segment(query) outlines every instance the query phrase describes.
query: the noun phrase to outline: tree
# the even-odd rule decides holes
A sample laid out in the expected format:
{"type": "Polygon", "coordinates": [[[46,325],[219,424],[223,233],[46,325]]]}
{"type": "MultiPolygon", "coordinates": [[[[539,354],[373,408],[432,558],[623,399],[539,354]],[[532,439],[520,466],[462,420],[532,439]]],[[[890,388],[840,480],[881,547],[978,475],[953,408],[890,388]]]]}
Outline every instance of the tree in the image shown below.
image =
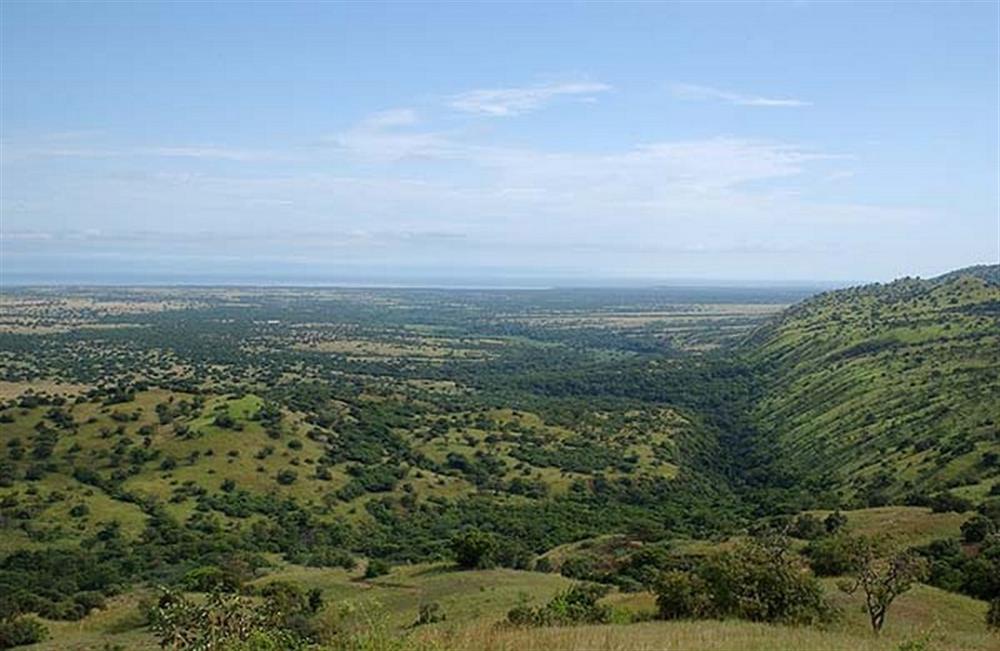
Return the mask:
{"type": "Polygon", "coordinates": [[[471,529],[458,534],[452,541],[452,549],[458,565],[464,569],[485,569],[495,565],[497,552],[499,548],[499,544],[494,534],[476,529],[471,529]]]}
{"type": "Polygon", "coordinates": [[[895,549],[884,540],[860,537],[851,541],[851,563],[854,576],[853,580],[842,582],[839,586],[845,593],[852,594],[860,589],[865,594],[865,605],[874,634],[879,634],[883,627],[889,607],[898,596],[909,590],[913,583],[925,577],[927,573],[927,561],[912,550],[902,551],[895,549]]]}
{"type": "Polygon", "coordinates": [[[664,573],[655,587],[659,616],[664,619],[736,617],[752,621],[779,622],[794,624],[808,624],[825,620],[830,614],[821,586],[815,577],[802,567],[797,555],[791,553],[787,539],[779,535],[755,539],[741,544],[733,550],[720,552],[705,559],[691,571],[670,570],[664,573]]]}
{"type": "Polygon", "coordinates": [[[977,543],[982,542],[991,534],[995,532],[997,528],[992,520],[982,515],[977,514],[962,524],[961,529],[963,540],[968,543],[977,543]]]}
{"type": "Polygon", "coordinates": [[[847,523],[847,517],[838,510],[828,515],[823,521],[826,530],[828,534],[834,534],[844,527],[847,523]]]}

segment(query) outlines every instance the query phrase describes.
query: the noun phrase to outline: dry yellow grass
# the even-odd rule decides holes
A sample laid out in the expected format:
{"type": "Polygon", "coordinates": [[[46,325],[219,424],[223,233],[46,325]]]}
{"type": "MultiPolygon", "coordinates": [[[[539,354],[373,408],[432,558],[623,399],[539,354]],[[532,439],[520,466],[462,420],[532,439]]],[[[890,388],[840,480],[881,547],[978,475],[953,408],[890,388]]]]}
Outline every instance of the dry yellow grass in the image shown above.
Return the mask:
{"type": "Polygon", "coordinates": [[[927,632],[909,636],[889,634],[877,637],[869,633],[829,631],[814,628],[790,627],[735,621],[705,622],[655,622],[635,624],[533,629],[508,629],[485,625],[464,629],[429,632],[417,639],[445,649],[488,651],[579,651],[583,650],[618,651],[894,651],[907,642],[927,638],[927,651],[995,651],[1000,643],[1000,638],[984,633],[974,636],[957,637],[928,628],[927,632]]]}
{"type": "Polygon", "coordinates": [[[60,382],[53,380],[40,380],[24,381],[20,382],[0,381],[0,400],[5,400],[17,398],[23,395],[29,390],[36,394],[42,394],[72,396],[78,395],[91,388],[82,384],[60,382]]]}

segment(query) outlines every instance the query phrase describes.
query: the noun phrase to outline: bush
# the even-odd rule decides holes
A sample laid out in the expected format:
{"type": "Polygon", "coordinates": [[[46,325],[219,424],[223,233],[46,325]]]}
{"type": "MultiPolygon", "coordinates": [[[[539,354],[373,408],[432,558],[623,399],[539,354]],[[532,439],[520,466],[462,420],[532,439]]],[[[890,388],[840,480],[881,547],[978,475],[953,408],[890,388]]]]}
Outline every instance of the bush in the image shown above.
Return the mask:
{"type": "Polygon", "coordinates": [[[17,616],[9,619],[0,620],[0,649],[8,649],[16,646],[32,644],[45,640],[48,636],[48,630],[39,620],[29,616],[17,616]]]}
{"type": "Polygon", "coordinates": [[[675,570],[664,573],[655,587],[659,617],[666,620],[681,619],[698,619],[710,617],[714,611],[711,596],[704,581],[696,573],[675,570]]]}
{"type": "Polygon", "coordinates": [[[794,537],[805,540],[813,540],[822,536],[828,531],[823,521],[810,514],[802,514],[797,517],[794,522],[790,532],[794,537]]]}
{"type": "Polygon", "coordinates": [[[950,512],[963,513],[972,510],[973,506],[969,500],[960,497],[948,492],[942,492],[931,497],[929,505],[934,513],[950,512]]]}
{"type": "Polygon", "coordinates": [[[177,593],[164,591],[156,606],[149,610],[150,628],[159,639],[161,647],[185,651],[194,651],[204,649],[218,649],[228,651],[296,651],[305,648],[305,639],[285,627],[286,613],[280,612],[280,604],[273,601],[272,596],[265,596],[264,603],[257,603],[251,598],[212,592],[205,603],[196,603],[177,593]]]}
{"type": "Polygon", "coordinates": [[[601,624],[610,622],[611,612],[609,606],[597,602],[610,591],[610,586],[582,583],[556,595],[553,599],[543,606],[532,608],[528,606],[520,606],[508,611],[508,623],[518,626],[562,626],[580,624],[601,624]]]}
{"type": "Polygon", "coordinates": [[[390,565],[386,560],[376,558],[369,561],[364,574],[364,578],[371,579],[388,574],[392,570],[390,565]]]}
{"type": "Polygon", "coordinates": [[[834,536],[810,542],[805,550],[805,554],[809,560],[810,567],[815,574],[822,577],[839,576],[849,573],[853,567],[853,561],[852,550],[849,543],[849,539],[843,536],[834,536]]]}
{"type": "Polygon", "coordinates": [[[452,541],[452,550],[458,565],[464,569],[484,569],[492,567],[496,564],[496,555],[499,548],[499,544],[495,535],[475,529],[471,529],[457,535],[452,541]]]}
{"type": "Polygon", "coordinates": [[[834,534],[841,530],[847,523],[847,517],[839,511],[834,511],[823,520],[827,534],[834,534]]]}
{"type": "Polygon", "coordinates": [[[202,566],[189,571],[184,577],[182,583],[187,590],[198,592],[210,592],[214,590],[221,590],[225,592],[234,592],[239,588],[240,582],[234,577],[217,566],[202,566]]]}
{"type": "Polygon", "coordinates": [[[85,504],[81,503],[74,506],[70,509],[69,513],[70,517],[79,518],[87,516],[90,512],[89,507],[85,504]]]}
{"type": "Polygon", "coordinates": [[[826,620],[831,615],[821,586],[814,576],[805,571],[789,551],[787,541],[775,538],[745,543],[732,552],[721,552],[707,559],[689,572],[666,572],[656,587],[660,616],[666,619],[687,618],[721,618],[730,616],[753,621],[808,624],[826,620]]]}
{"type": "Polygon", "coordinates": [[[987,625],[991,630],[1000,631],[1000,596],[990,602],[989,608],[987,613],[986,620],[987,625]]]}
{"type": "Polygon", "coordinates": [[[982,542],[991,534],[997,531],[996,524],[990,519],[982,515],[977,514],[962,524],[961,529],[963,540],[968,543],[977,543],[982,542]]]}
{"type": "Polygon", "coordinates": [[[417,620],[413,623],[413,627],[440,622],[445,620],[446,616],[439,603],[435,602],[425,603],[420,605],[417,620]]]}

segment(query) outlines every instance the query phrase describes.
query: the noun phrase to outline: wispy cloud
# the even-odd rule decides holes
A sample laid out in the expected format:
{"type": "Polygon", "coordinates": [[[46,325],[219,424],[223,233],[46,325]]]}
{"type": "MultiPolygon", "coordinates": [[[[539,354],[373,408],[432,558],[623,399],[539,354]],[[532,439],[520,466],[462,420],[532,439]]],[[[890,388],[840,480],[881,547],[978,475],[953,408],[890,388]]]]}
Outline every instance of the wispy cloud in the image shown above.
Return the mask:
{"type": "Polygon", "coordinates": [[[209,145],[154,146],[150,147],[50,146],[45,144],[25,146],[13,145],[8,146],[4,142],[7,158],[14,160],[24,158],[134,158],[138,157],[210,159],[243,162],[286,159],[287,154],[261,149],[249,149],[209,145]]]}
{"type": "Polygon", "coordinates": [[[765,107],[801,107],[810,106],[812,102],[789,98],[777,98],[743,94],[700,85],[684,84],[675,84],[671,86],[671,93],[679,99],[692,100],[717,100],[740,106],[765,107]]]}
{"type": "Polygon", "coordinates": [[[192,158],[226,160],[244,162],[259,160],[272,160],[280,156],[271,151],[214,146],[172,146],[168,147],[157,147],[134,150],[133,153],[140,155],[185,158],[192,158]]]}
{"type": "Polygon", "coordinates": [[[338,148],[353,155],[370,160],[381,162],[424,157],[442,158],[451,157],[454,144],[443,134],[407,128],[418,125],[420,116],[413,110],[406,107],[378,112],[368,116],[349,129],[324,140],[338,148]]]}
{"type": "Polygon", "coordinates": [[[453,109],[464,112],[497,117],[515,116],[536,110],[558,97],[567,96],[576,96],[583,99],[591,99],[597,94],[610,91],[611,87],[605,83],[587,82],[557,83],[520,87],[472,90],[451,97],[448,104],[453,109]]]}

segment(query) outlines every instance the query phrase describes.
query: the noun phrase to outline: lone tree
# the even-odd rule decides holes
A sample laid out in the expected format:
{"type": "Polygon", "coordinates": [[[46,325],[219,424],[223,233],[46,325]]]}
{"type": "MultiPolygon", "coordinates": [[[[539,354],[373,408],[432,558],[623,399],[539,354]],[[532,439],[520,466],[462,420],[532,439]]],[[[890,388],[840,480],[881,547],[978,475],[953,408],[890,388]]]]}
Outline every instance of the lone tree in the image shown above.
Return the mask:
{"type": "Polygon", "coordinates": [[[476,529],[472,529],[460,533],[452,539],[452,550],[459,566],[464,569],[487,569],[493,567],[496,563],[496,557],[499,546],[498,540],[494,534],[476,529]]]}
{"type": "Polygon", "coordinates": [[[861,537],[852,540],[850,544],[850,555],[853,579],[839,584],[840,589],[851,595],[860,589],[865,594],[865,605],[873,631],[877,636],[883,628],[888,609],[897,596],[909,590],[912,585],[926,576],[927,570],[926,560],[911,550],[898,550],[883,539],[861,537]]]}

